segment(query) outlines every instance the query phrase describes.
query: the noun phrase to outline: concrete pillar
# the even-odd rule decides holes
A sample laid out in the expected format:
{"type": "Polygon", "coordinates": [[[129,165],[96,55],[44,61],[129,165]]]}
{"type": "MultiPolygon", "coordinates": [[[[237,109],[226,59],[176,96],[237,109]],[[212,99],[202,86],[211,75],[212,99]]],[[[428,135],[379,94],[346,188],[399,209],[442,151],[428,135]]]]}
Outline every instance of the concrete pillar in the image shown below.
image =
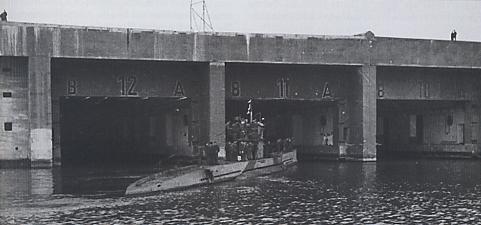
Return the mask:
{"type": "Polygon", "coordinates": [[[51,84],[50,61],[50,57],[46,56],[31,56],[28,61],[28,85],[29,89],[28,102],[30,125],[30,148],[31,152],[30,157],[32,167],[52,167],[52,135],[51,104],[51,84]]]}
{"type": "Polygon", "coordinates": [[[367,65],[359,68],[356,73],[352,83],[352,92],[347,101],[349,109],[349,136],[347,141],[346,158],[355,160],[368,161],[376,161],[376,102],[377,98],[376,91],[376,67],[367,65]]]}
{"type": "Polygon", "coordinates": [[[220,148],[219,157],[225,158],[225,138],[226,140],[225,131],[225,63],[216,62],[212,62],[209,67],[208,86],[209,94],[208,99],[209,110],[208,108],[209,117],[208,132],[210,141],[214,141],[218,144],[220,148]]]}
{"type": "Polygon", "coordinates": [[[472,144],[472,119],[474,111],[473,110],[472,103],[473,102],[469,101],[465,103],[465,112],[464,131],[464,143],[465,145],[470,144],[472,144]]]}

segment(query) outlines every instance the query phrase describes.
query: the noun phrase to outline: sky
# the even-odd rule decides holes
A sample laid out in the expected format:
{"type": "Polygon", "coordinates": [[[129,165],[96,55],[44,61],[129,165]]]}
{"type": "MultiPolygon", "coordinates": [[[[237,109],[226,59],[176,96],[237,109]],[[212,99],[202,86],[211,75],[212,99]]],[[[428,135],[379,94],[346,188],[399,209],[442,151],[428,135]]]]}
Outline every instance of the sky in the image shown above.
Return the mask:
{"type": "MultiPolygon", "coordinates": [[[[449,39],[452,30],[456,29],[459,41],[481,41],[481,0],[206,0],[207,8],[215,31],[222,32],[257,33],[277,33],[327,35],[353,35],[371,31],[378,36],[432,39],[449,39]]],[[[0,0],[0,10],[6,9],[9,21],[89,26],[135,28],[186,31],[190,31],[190,0],[0,0]]],[[[202,31],[201,22],[197,19],[199,26],[198,31],[202,31]]],[[[197,12],[202,13],[201,7],[196,7],[197,12]]]]}

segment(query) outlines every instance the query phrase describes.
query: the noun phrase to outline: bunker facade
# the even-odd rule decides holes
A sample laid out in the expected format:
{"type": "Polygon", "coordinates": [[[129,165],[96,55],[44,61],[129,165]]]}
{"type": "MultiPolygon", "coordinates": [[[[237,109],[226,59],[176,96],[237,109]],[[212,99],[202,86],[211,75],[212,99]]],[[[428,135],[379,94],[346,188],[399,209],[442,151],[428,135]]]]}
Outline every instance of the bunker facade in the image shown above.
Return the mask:
{"type": "Polygon", "coordinates": [[[470,156],[479,155],[481,82],[481,43],[472,42],[410,39],[379,37],[370,32],[361,35],[339,36],[217,33],[195,33],[153,30],[69,26],[8,22],[1,22],[0,27],[0,116],[0,166],[20,165],[36,167],[75,163],[155,161],[159,157],[196,154],[196,146],[213,140],[221,146],[221,157],[225,146],[225,123],[240,115],[245,117],[248,100],[253,99],[257,119],[265,118],[267,139],[293,138],[300,155],[370,161],[382,156],[408,153],[470,156]]]}

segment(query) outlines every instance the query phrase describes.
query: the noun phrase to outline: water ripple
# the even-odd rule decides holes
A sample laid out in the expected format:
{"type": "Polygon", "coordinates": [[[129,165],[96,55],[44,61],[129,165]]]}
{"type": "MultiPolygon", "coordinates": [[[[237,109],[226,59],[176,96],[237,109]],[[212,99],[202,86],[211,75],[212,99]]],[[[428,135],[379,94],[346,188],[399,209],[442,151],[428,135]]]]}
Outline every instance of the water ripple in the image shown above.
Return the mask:
{"type": "Polygon", "coordinates": [[[135,197],[109,196],[94,197],[87,195],[52,194],[43,196],[32,195],[28,198],[11,198],[0,205],[0,221],[4,224],[51,224],[62,223],[85,224],[149,224],[153,223],[174,224],[246,224],[250,223],[263,224],[370,224],[375,223],[398,224],[424,223],[447,224],[457,223],[468,224],[481,224],[481,167],[479,161],[428,161],[421,162],[404,161],[401,171],[398,162],[369,164],[353,163],[309,163],[301,164],[294,170],[284,173],[176,192],[171,192],[153,196],[135,197]],[[445,168],[446,173],[438,173],[439,168],[445,168]]]}

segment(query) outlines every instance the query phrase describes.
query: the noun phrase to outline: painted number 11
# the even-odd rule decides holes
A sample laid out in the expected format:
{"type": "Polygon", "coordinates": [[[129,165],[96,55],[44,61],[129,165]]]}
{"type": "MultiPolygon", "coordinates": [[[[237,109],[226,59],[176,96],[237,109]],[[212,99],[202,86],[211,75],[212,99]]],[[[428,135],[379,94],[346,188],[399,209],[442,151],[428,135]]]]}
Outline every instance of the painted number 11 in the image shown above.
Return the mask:
{"type": "Polygon", "coordinates": [[[121,95],[126,96],[135,95],[133,96],[137,95],[137,92],[135,90],[136,81],[136,77],[134,76],[130,76],[126,77],[124,76],[120,76],[117,81],[121,84],[121,95]]]}

